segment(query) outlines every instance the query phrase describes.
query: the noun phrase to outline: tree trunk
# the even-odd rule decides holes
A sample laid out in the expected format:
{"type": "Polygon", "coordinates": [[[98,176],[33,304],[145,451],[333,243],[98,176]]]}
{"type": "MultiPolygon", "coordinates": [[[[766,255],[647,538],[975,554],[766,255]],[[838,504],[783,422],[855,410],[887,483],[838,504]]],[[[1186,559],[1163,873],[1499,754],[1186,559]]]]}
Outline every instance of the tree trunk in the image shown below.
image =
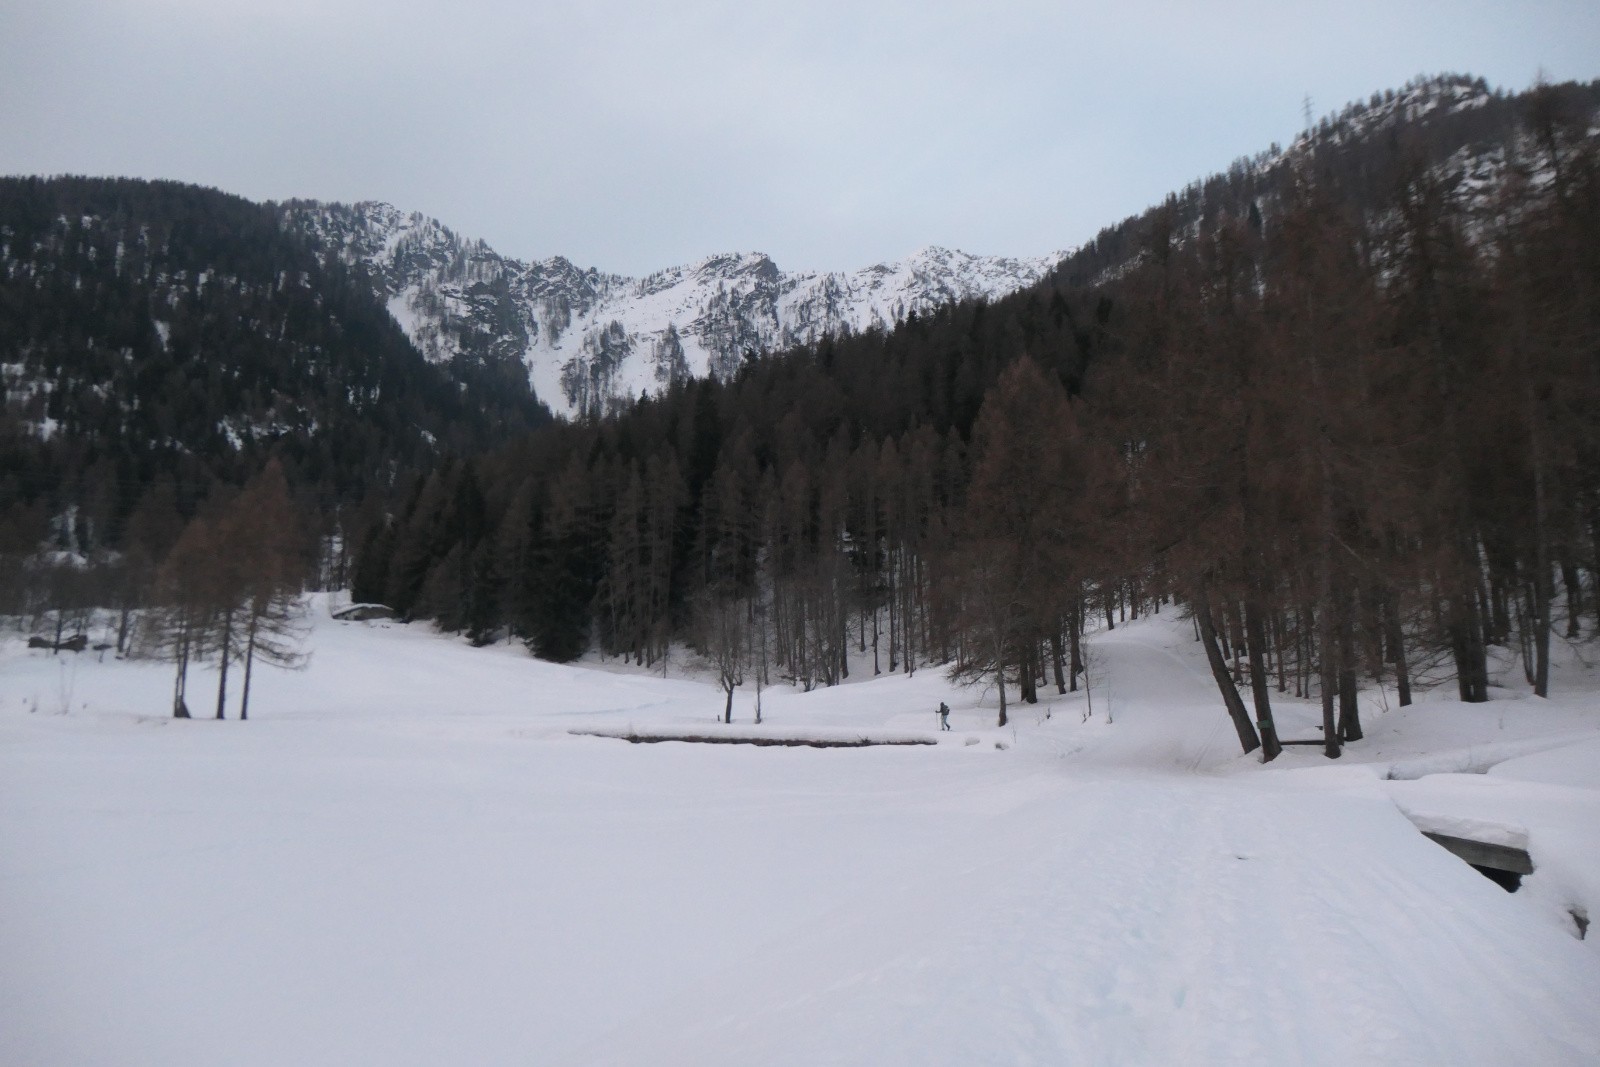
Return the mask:
{"type": "Polygon", "coordinates": [[[186,627],[180,639],[177,663],[174,691],[173,717],[187,719],[191,717],[186,704],[186,687],[189,652],[189,637],[186,627]]]}
{"type": "Polygon", "coordinates": [[[253,658],[257,629],[257,617],[252,616],[247,632],[246,653],[242,686],[239,721],[246,721],[248,717],[248,708],[252,675],[253,658]]]}
{"type": "Polygon", "coordinates": [[[216,711],[215,719],[223,720],[227,688],[232,632],[233,611],[224,612],[219,644],[220,669],[216,711]]]}
{"type": "MultiPolygon", "coordinates": [[[[132,619],[132,609],[130,605],[124,603],[120,610],[118,624],[115,653],[119,658],[126,653],[127,641],[132,619]]],[[[1569,605],[1571,602],[1571,596],[1569,591],[1569,605]]]]}
{"type": "Polygon", "coordinates": [[[1535,696],[1548,697],[1549,684],[1552,583],[1547,569],[1541,569],[1541,573],[1535,575],[1533,583],[1533,618],[1531,624],[1533,629],[1534,675],[1533,683],[1535,696]]]}
{"type": "Polygon", "coordinates": [[[1225,630],[1231,650],[1233,675],[1236,685],[1244,685],[1242,660],[1246,653],[1241,614],[1237,603],[1229,601],[1221,610],[1225,630]]]}
{"type": "MultiPolygon", "coordinates": [[[[1553,595],[1549,548],[1545,476],[1541,437],[1540,437],[1536,411],[1532,416],[1534,424],[1530,434],[1535,498],[1535,556],[1532,586],[1533,632],[1535,663],[1534,691],[1536,696],[1547,697],[1549,685],[1549,647],[1551,624],[1551,602],[1553,595]]],[[[1530,378],[1528,387],[1531,395],[1533,386],[1530,378]]]]}
{"type": "Polygon", "coordinates": [[[896,610],[898,595],[897,584],[894,579],[894,571],[892,567],[888,597],[889,633],[888,662],[888,669],[891,674],[895,673],[898,667],[897,654],[898,650],[897,641],[897,625],[896,610]]]}
{"type": "Polygon", "coordinates": [[[1054,680],[1058,690],[1058,695],[1064,695],[1067,691],[1064,674],[1063,649],[1060,620],[1058,620],[1055,628],[1052,632],[1050,640],[1054,680]]]}
{"type": "Polygon", "coordinates": [[[1075,606],[1069,616],[1069,649],[1070,691],[1077,691],[1078,685],[1077,679],[1084,669],[1082,654],[1081,634],[1083,614],[1081,602],[1075,606]]]}
{"type": "MultiPolygon", "coordinates": [[[[1222,696],[1244,752],[1248,753],[1263,746],[1229,673],[1227,664],[1218,645],[1216,631],[1206,596],[1200,592],[1193,600],[1194,615],[1200,630],[1202,643],[1215,681],[1222,696]]],[[[1263,762],[1269,761],[1279,753],[1275,747],[1263,750],[1263,762]]]]}
{"type": "Polygon", "coordinates": [[[878,619],[878,608],[874,607],[872,614],[872,624],[873,628],[872,641],[874,676],[879,676],[882,672],[880,667],[879,652],[879,641],[880,629],[878,619]]]}
{"type": "Polygon", "coordinates": [[[1463,702],[1474,703],[1487,701],[1487,654],[1478,604],[1472,592],[1463,591],[1447,608],[1450,618],[1447,628],[1458,681],[1459,696],[1463,702]]]}
{"type": "Polygon", "coordinates": [[[1347,742],[1360,740],[1364,736],[1360,723],[1357,680],[1354,650],[1354,624],[1348,596],[1344,600],[1342,616],[1338,623],[1340,660],[1339,669],[1339,710],[1338,729],[1341,740],[1347,742]]]}
{"type": "Polygon", "coordinates": [[[1566,595],[1567,623],[1565,636],[1570,639],[1575,639],[1581,636],[1580,620],[1582,609],[1582,586],[1577,567],[1568,559],[1563,559],[1560,566],[1566,595]]]}
{"type": "Polygon", "coordinates": [[[1008,724],[1007,709],[1004,674],[1004,663],[999,663],[996,669],[996,681],[999,699],[999,705],[997,726],[1003,728],[1008,724]]]}
{"type": "Polygon", "coordinates": [[[1335,711],[1337,690],[1336,652],[1328,604],[1325,600],[1319,608],[1317,621],[1320,699],[1324,737],[1324,754],[1329,758],[1338,758],[1342,755],[1335,711]]]}
{"type": "Polygon", "coordinates": [[[1247,601],[1244,606],[1245,622],[1245,632],[1251,671],[1251,685],[1257,723],[1264,747],[1277,751],[1282,749],[1276,731],[1270,698],[1267,663],[1265,630],[1259,611],[1253,603],[1247,601]]]}
{"type": "Polygon", "coordinates": [[[1396,603],[1393,597],[1388,597],[1384,606],[1386,631],[1391,660],[1395,667],[1398,698],[1400,706],[1409,706],[1412,701],[1409,673],[1403,633],[1396,603]]]}
{"type": "Polygon", "coordinates": [[[1534,594],[1529,583],[1524,583],[1516,608],[1515,617],[1520,656],[1522,661],[1526,685],[1533,686],[1536,680],[1531,621],[1535,614],[1533,604],[1534,594]]]}
{"type": "Polygon", "coordinates": [[[1591,553],[1586,565],[1591,577],[1591,587],[1594,593],[1589,602],[1594,614],[1596,628],[1600,630],[1600,503],[1596,503],[1589,508],[1587,523],[1590,535],[1589,542],[1591,553]]]}
{"type": "MultiPolygon", "coordinates": [[[[1512,629],[1512,614],[1506,581],[1492,580],[1484,594],[1485,606],[1484,617],[1489,621],[1485,631],[1485,644],[1490,645],[1504,645],[1508,639],[1512,629]]],[[[1498,577],[1491,572],[1491,578],[1498,577]]]]}
{"type": "Polygon", "coordinates": [[[1277,688],[1280,693],[1287,693],[1286,663],[1285,648],[1285,632],[1286,628],[1283,611],[1274,612],[1273,621],[1273,633],[1276,650],[1276,666],[1277,688]]]}
{"type": "Polygon", "coordinates": [[[1294,682],[1294,694],[1297,699],[1309,699],[1309,645],[1304,624],[1305,614],[1300,610],[1296,610],[1294,617],[1294,627],[1292,640],[1295,656],[1292,675],[1294,682]]]}
{"type": "Polygon", "coordinates": [[[848,654],[849,648],[848,622],[846,611],[840,610],[840,629],[837,662],[838,680],[848,680],[849,674],[848,654]]]}

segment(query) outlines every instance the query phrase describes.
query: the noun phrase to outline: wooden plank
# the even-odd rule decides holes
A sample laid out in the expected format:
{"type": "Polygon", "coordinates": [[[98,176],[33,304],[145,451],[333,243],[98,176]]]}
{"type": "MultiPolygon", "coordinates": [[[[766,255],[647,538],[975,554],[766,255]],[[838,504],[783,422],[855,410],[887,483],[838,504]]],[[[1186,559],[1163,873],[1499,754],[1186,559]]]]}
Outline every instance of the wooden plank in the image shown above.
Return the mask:
{"type": "Polygon", "coordinates": [[[744,744],[762,747],[855,748],[881,746],[936,745],[937,741],[908,739],[878,740],[864,738],[850,739],[830,739],[769,736],[671,735],[640,734],[598,736],[614,736],[632,743],[650,743],[673,742],[716,744],[744,744]]]}
{"type": "Polygon", "coordinates": [[[671,732],[653,733],[646,731],[614,731],[602,729],[573,729],[568,732],[575,736],[588,736],[622,740],[635,744],[673,742],[712,744],[741,744],[764,747],[856,748],[885,746],[936,745],[937,741],[931,738],[854,736],[833,738],[772,735],[728,734],[707,735],[671,732]]]}
{"type": "Polygon", "coordinates": [[[1424,831],[1424,835],[1472,865],[1524,875],[1533,873],[1534,868],[1528,853],[1524,850],[1442,834],[1424,831]]]}

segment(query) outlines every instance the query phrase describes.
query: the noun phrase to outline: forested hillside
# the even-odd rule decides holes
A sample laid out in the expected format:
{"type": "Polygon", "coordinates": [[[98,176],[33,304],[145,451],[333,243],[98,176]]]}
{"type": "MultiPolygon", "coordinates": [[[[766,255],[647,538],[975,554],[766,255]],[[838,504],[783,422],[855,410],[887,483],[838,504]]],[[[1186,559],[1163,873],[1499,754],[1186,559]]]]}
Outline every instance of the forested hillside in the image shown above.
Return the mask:
{"type": "Polygon", "coordinates": [[[296,490],[320,512],[357,504],[369,490],[385,490],[400,473],[431,465],[441,453],[474,451],[549,419],[532,398],[523,375],[504,382],[460,366],[432,366],[414,349],[363,276],[321,261],[307,241],[283,223],[279,210],[214,191],[170,182],[69,178],[0,179],[0,547],[0,552],[26,552],[43,539],[82,555],[122,548],[125,521],[145,498],[183,517],[219,486],[239,486],[276,456],[296,490]]]}
{"type": "Polygon", "coordinates": [[[729,380],[682,383],[612,419],[557,426],[513,447],[438,468],[364,538],[354,592],[485,641],[511,636],[548,658],[569,659],[591,646],[652,665],[685,637],[718,666],[727,686],[758,672],[812,686],[843,680],[852,647],[887,672],[937,664],[999,685],[1002,701],[1075,686],[1085,614],[1113,619],[1179,601],[1191,609],[1243,747],[1277,754],[1271,691],[1322,698],[1327,754],[1362,736],[1354,694],[1362,676],[1387,679],[1408,702],[1412,686],[1454,679],[1464,700],[1487,699],[1487,646],[1520,648],[1530,687],[1546,689],[1549,641],[1594,633],[1600,502],[1600,171],[1592,86],[1557,86],[1450,111],[1456,81],[1433,82],[1434,106],[1360,126],[1349,115],[1324,125],[1289,153],[1234,169],[1116,230],[1115,271],[1105,237],[1039,287],[996,302],[952,305],[898,327],[749,363],[729,380]],[[1439,141],[1428,115],[1470,124],[1489,114],[1500,133],[1471,152],[1495,166],[1462,168],[1459,137],[1439,141]]]}
{"type": "MultiPolygon", "coordinates": [[[[1526,165],[1532,149],[1528,110],[1529,94],[1493,89],[1480,78],[1454,74],[1423,78],[1349,105],[1305,131],[1286,149],[1276,145],[1176,191],[1162,205],[1107,227],[1063,260],[1059,270],[1072,285],[1083,286],[1110,280],[1148,253],[1151,227],[1164,224],[1180,240],[1197,234],[1204,221],[1224,211],[1237,215],[1270,214],[1294,188],[1298,168],[1309,154],[1315,156],[1317,174],[1337,187],[1339,198],[1368,223],[1393,207],[1395,191],[1417,167],[1426,167],[1449,192],[1469,228],[1488,223],[1499,210],[1497,194],[1518,164],[1526,165]]],[[[1544,91],[1569,115],[1593,114],[1600,105],[1600,82],[1548,85],[1544,91]]]]}

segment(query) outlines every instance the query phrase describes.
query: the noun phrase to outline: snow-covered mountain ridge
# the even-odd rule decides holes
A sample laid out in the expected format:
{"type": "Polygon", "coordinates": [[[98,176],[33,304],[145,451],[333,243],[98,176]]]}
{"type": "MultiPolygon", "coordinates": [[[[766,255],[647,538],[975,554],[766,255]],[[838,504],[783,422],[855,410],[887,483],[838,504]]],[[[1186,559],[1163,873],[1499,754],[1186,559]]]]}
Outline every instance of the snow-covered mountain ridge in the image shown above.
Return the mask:
{"type": "MultiPolygon", "coordinates": [[[[1299,171],[1333,179],[1375,226],[1382,222],[1380,204],[1411,158],[1429,169],[1445,195],[1464,209],[1475,233],[1502,208],[1500,194],[1514,174],[1538,187],[1546,176],[1524,112],[1529,95],[1492,90],[1481,78],[1449,74],[1420,78],[1324,117],[1291,142],[1236,161],[1224,172],[1191,183],[1156,207],[1112,225],[1072,252],[1027,259],[984,257],[929,246],[903,259],[850,272],[783,271],[764,253],[724,253],[636,278],[581,268],[561,256],[528,263],[500,254],[483,242],[462,237],[434,219],[371,201],[351,205],[296,201],[284,206],[287,222],[311,238],[325,259],[363,268],[414,344],[433,362],[483,363],[499,377],[526,373],[539,398],[560,414],[595,413],[685,378],[731,376],[748,353],[777,351],[898,322],[954,300],[1001,297],[1037,283],[1058,266],[1066,283],[1090,288],[1119,278],[1146,253],[1148,233],[1159,219],[1179,244],[1199,236],[1206,220],[1225,212],[1271,220],[1299,171]]],[[[1568,108],[1599,116],[1600,84],[1558,86],[1568,108]]]]}
{"type": "Polygon", "coordinates": [[[954,300],[999,297],[1039,281],[1061,260],[1061,254],[1026,259],[980,256],[929,246],[901,260],[847,272],[784,271],[762,253],[721,254],[635,278],[579,268],[561,256],[528,263],[502,255],[480,240],[464,239],[436,220],[375,201],[349,205],[298,201],[285,206],[289,223],[315,240],[325,256],[365,269],[396,319],[422,352],[433,360],[522,361],[538,396],[555,411],[568,414],[592,413],[687,377],[730,376],[747,354],[775,351],[894,323],[954,300]]]}
{"type": "MultiPolygon", "coordinates": [[[[1060,266],[1059,275],[1067,284],[1089,288],[1116,281],[1149,254],[1150,234],[1162,229],[1178,246],[1198,238],[1209,223],[1222,216],[1250,217],[1269,226],[1301,174],[1329,184],[1375,232],[1392,219],[1391,197],[1410,172],[1426,172],[1442,199],[1463,216],[1469,238],[1481,235],[1509,208],[1503,194],[1517,181],[1538,190],[1552,178],[1548,149],[1533,128],[1536,90],[1516,94],[1491,88],[1483,79],[1457,73],[1415,78],[1399,89],[1375,93],[1311,124],[1286,147],[1276,144],[1254,155],[1237,159],[1224,171],[1193,181],[1154,207],[1109,226],[1073,252],[1060,266]]],[[[1600,83],[1567,83],[1546,87],[1557,123],[1571,124],[1561,137],[1600,137],[1600,83]]]]}

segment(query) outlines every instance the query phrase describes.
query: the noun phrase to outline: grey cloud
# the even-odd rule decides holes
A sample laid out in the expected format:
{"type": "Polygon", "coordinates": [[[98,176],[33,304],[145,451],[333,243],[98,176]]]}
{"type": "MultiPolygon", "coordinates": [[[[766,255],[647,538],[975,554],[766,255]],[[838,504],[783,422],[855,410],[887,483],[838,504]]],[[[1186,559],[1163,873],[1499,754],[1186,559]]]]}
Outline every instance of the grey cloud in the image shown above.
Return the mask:
{"type": "Polygon", "coordinates": [[[1426,71],[1465,70],[1520,89],[1542,68],[1552,78],[1600,76],[1600,6],[1563,0],[1541,4],[1337,3],[828,3],[787,5],[599,3],[220,3],[195,0],[3,0],[0,12],[0,172],[122,174],[199,181],[255,198],[389,199],[524,258],[558,254],[632,274],[722,250],[765,250],[786,267],[852,268],[933,242],[988,253],[1030,255],[1070,246],[1186,182],[1295,133],[1304,94],[1323,112],[1426,71]]]}

